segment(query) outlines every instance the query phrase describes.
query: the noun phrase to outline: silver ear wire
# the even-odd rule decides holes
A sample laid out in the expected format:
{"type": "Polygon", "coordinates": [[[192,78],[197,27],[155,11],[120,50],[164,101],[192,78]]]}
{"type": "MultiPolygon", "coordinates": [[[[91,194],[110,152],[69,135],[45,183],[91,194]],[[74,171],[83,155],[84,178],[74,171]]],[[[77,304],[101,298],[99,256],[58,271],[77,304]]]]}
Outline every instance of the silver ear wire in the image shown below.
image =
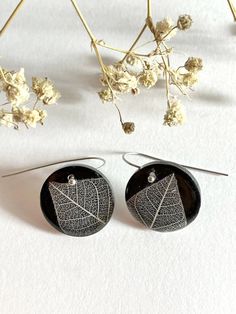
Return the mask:
{"type": "Polygon", "coordinates": [[[106,162],[104,158],[94,156],[90,156],[88,157],[82,157],[74,159],[60,161],[47,164],[40,166],[35,167],[23,170],[9,174],[3,175],[2,178],[4,178],[21,174],[32,171],[48,167],[65,163],[75,162],[85,160],[100,160],[102,163],[103,164],[96,168],[97,169],[98,169],[105,165],[106,162]]]}
{"type": "MultiPolygon", "coordinates": [[[[129,161],[127,158],[127,156],[136,155],[134,156],[139,156],[152,159],[154,160],[163,161],[167,161],[163,159],[162,159],[149,155],[141,153],[135,152],[127,152],[129,153],[125,153],[122,155],[122,159],[128,164],[139,169],[142,167],[134,163],[129,161]]],[[[192,170],[197,171],[205,172],[211,174],[224,176],[228,176],[228,174],[216,171],[209,170],[186,165],[181,165],[184,167],[192,170]]]]}

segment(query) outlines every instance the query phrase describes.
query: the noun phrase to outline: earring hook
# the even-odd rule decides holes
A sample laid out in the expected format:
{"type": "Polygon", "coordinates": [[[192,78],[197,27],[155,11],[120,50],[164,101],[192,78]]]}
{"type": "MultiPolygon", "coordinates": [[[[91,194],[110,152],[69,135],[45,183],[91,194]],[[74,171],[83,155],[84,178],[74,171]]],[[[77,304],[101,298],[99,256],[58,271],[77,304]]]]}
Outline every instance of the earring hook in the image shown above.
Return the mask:
{"type": "Polygon", "coordinates": [[[59,161],[47,164],[44,165],[31,168],[19,171],[9,174],[3,175],[2,178],[10,177],[13,176],[21,174],[32,171],[48,167],[60,164],[73,162],[85,160],[100,160],[102,163],[103,164],[96,168],[97,169],[98,169],[104,166],[106,163],[105,159],[104,159],[100,157],[93,156],[89,156],[87,157],[82,157],[74,159],[59,161]]]}
{"type": "MultiPolygon", "coordinates": [[[[162,159],[149,155],[143,153],[133,152],[127,152],[129,153],[125,153],[122,155],[122,159],[128,164],[139,169],[142,167],[134,163],[129,161],[127,158],[127,156],[135,155],[136,156],[141,156],[147,158],[149,158],[155,160],[161,161],[165,161],[166,160],[162,159]]],[[[229,176],[228,174],[216,171],[205,169],[195,167],[186,165],[181,165],[184,167],[192,170],[209,173],[211,174],[225,176],[229,176]]]]}

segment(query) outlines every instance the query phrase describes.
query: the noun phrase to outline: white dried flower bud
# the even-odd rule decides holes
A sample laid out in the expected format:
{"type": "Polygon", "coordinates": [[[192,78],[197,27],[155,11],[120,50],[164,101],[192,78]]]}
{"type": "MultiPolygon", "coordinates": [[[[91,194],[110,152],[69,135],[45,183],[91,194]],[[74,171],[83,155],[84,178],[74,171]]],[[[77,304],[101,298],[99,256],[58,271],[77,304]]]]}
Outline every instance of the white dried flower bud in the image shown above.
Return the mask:
{"type": "Polygon", "coordinates": [[[46,78],[45,79],[41,78],[33,77],[32,80],[32,88],[38,99],[42,101],[45,105],[48,105],[55,104],[57,101],[61,96],[59,92],[57,91],[52,82],[46,78]]]}
{"type": "Polygon", "coordinates": [[[153,87],[156,83],[158,79],[158,77],[157,73],[153,70],[147,70],[140,76],[139,81],[140,83],[147,88],[149,88],[153,87]]]}
{"type": "Polygon", "coordinates": [[[2,109],[0,112],[0,126],[4,126],[9,127],[9,128],[14,126],[13,117],[13,115],[11,114],[4,113],[4,112],[2,109]]]}
{"type": "Polygon", "coordinates": [[[191,87],[198,82],[198,78],[196,74],[197,73],[191,72],[189,72],[181,75],[182,77],[182,81],[183,85],[185,85],[187,87],[191,87]]]}
{"type": "Polygon", "coordinates": [[[6,70],[2,70],[0,73],[1,73],[0,80],[0,89],[6,93],[7,100],[13,105],[20,105],[24,103],[28,100],[30,96],[28,84],[27,86],[26,81],[24,73],[24,69],[23,68],[18,72],[11,72],[6,70]]]}
{"type": "Polygon", "coordinates": [[[132,91],[132,89],[133,89],[137,88],[138,84],[137,79],[134,75],[129,74],[120,64],[116,64],[114,65],[110,65],[105,67],[106,76],[103,75],[101,79],[102,84],[107,87],[108,86],[107,81],[108,80],[112,90],[122,93],[128,93],[132,91]]]}
{"type": "Polygon", "coordinates": [[[192,22],[192,19],[190,15],[183,15],[179,16],[177,23],[177,26],[179,30],[186,30],[190,28],[192,24],[193,20],[192,22]]]}
{"type": "Polygon", "coordinates": [[[157,39],[161,41],[164,36],[166,41],[168,39],[169,39],[175,35],[176,34],[176,30],[172,28],[174,28],[174,26],[173,22],[170,18],[166,18],[161,21],[157,22],[156,27],[156,35],[155,33],[156,39],[157,39]],[[168,33],[168,37],[167,35],[168,33]]]}
{"type": "Polygon", "coordinates": [[[112,102],[114,99],[113,94],[110,88],[106,88],[108,89],[100,90],[102,91],[98,92],[98,94],[103,103],[108,102],[112,102]]]}
{"type": "Polygon", "coordinates": [[[26,108],[23,113],[22,118],[22,122],[26,124],[27,126],[35,128],[37,123],[41,120],[41,118],[39,114],[38,110],[33,109],[35,110],[28,109],[26,108]]]}
{"type": "Polygon", "coordinates": [[[22,107],[16,107],[16,106],[12,108],[13,118],[16,123],[23,122],[27,127],[31,127],[35,128],[37,123],[40,122],[41,122],[42,117],[41,119],[40,113],[38,109],[34,109],[32,110],[29,108],[24,106],[22,107]]]}
{"type": "Polygon", "coordinates": [[[174,98],[170,100],[169,108],[168,108],[164,117],[164,125],[173,126],[182,125],[185,121],[185,115],[181,102],[175,98],[174,98]]]}
{"type": "Polygon", "coordinates": [[[186,60],[184,67],[185,65],[185,69],[191,72],[196,72],[202,70],[203,66],[203,63],[201,58],[189,57],[187,61],[186,60]]]}

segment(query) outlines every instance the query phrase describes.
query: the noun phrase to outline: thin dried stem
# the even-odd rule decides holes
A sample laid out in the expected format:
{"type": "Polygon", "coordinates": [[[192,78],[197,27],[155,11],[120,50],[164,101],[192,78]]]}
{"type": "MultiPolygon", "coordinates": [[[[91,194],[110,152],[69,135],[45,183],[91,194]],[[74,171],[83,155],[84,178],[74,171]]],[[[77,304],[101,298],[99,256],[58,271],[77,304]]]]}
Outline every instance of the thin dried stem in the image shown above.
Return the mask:
{"type": "Polygon", "coordinates": [[[143,34],[146,29],[147,26],[146,23],[145,24],[139,33],[137,37],[133,43],[125,56],[121,61],[121,63],[123,63],[129,53],[131,53],[131,52],[136,45],[139,40],[143,34]]]}
{"type": "Polygon", "coordinates": [[[127,50],[121,50],[123,49],[113,47],[104,43],[100,41],[96,41],[96,43],[99,47],[100,46],[104,48],[108,48],[107,49],[111,50],[125,54],[129,53],[128,52],[127,50]]]}
{"type": "Polygon", "coordinates": [[[143,44],[136,47],[136,49],[139,49],[151,43],[155,42],[155,39],[148,41],[144,43],[143,44]]]}
{"type": "MultiPolygon", "coordinates": [[[[145,23],[135,40],[124,57],[121,61],[122,64],[125,60],[128,54],[130,54],[135,46],[136,46],[137,43],[140,39],[147,27],[147,23],[145,21],[145,23]]],[[[151,18],[151,0],[147,0],[147,18],[151,18]]]]}
{"type": "Polygon", "coordinates": [[[163,37],[162,36],[162,41],[164,41],[167,37],[168,36],[173,32],[171,31],[173,31],[179,27],[176,26],[174,27],[163,37]]]}
{"type": "MultiPolygon", "coordinates": [[[[127,50],[125,50],[118,48],[116,48],[106,44],[99,41],[96,41],[96,45],[113,51],[119,52],[123,54],[128,54],[131,53],[127,50]]],[[[136,51],[132,50],[135,54],[136,56],[143,57],[149,57],[149,54],[145,54],[137,53],[136,51]]],[[[160,52],[160,56],[162,54],[164,55],[168,52],[164,51],[161,51],[163,52],[160,52]]],[[[122,62],[121,60],[120,62],[122,62]]]]}
{"type": "Polygon", "coordinates": [[[151,4],[151,0],[147,0],[147,16],[148,18],[151,17],[151,10],[152,12],[151,4]]]}
{"type": "Polygon", "coordinates": [[[123,126],[123,122],[124,124],[120,110],[116,104],[114,104],[118,112],[121,125],[123,126]]]}
{"type": "Polygon", "coordinates": [[[84,17],[83,16],[81,11],[78,5],[75,0],[71,0],[72,4],[74,7],[84,27],[88,34],[91,39],[91,41],[96,41],[96,39],[88,25],[84,17]]]}
{"type": "Polygon", "coordinates": [[[94,49],[96,56],[100,65],[102,71],[105,77],[107,83],[112,92],[114,98],[114,92],[110,84],[109,79],[106,72],[105,66],[103,62],[103,60],[101,56],[97,47],[96,43],[92,41],[92,45],[94,49]]]}
{"type": "Polygon", "coordinates": [[[167,102],[169,108],[170,105],[170,99],[169,84],[169,77],[168,66],[166,62],[165,57],[161,56],[163,57],[161,57],[164,65],[164,70],[165,80],[166,90],[167,102]]]}
{"type": "Polygon", "coordinates": [[[26,0],[21,0],[12,13],[4,25],[0,31],[0,36],[2,35],[9,25],[19,10],[25,1],[26,0]]]}
{"type": "Polygon", "coordinates": [[[1,103],[0,108],[1,106],[5,106],[9,104],[10,104],[10,102],[6,102],[2,104],[1,103]]]}
{"type": "Polygon", "coordinates": [[[35,109],[38,103],[39,99],[37,98],[33,106],[33,111],[35,109]]]}
{"type": "Polygon", "coordinates": [[[103,60],[100,54],[97,46],[97,42],[98,42],[96,38],[89,27],[84,17],[83,16],[81,11],[78,5],[75,0],[71,0],[72,4],[74,7],[83,25],[89,36],[91,40],[92,47],[93,47],[97,58],[100,65],[102,71],[109,87],[111,90],[114,98],[114,93],[112,88],[109,82],[108,76],[107,76],[104,63],[103,64],[103,60]]]}
{"type": "Polygon", "coordinates": [[[236,20],[236,9],[235,5],[234,5],[232,0],[227,0],[231,11],[233,15],[234,19],[235,22],[236,20]]]}

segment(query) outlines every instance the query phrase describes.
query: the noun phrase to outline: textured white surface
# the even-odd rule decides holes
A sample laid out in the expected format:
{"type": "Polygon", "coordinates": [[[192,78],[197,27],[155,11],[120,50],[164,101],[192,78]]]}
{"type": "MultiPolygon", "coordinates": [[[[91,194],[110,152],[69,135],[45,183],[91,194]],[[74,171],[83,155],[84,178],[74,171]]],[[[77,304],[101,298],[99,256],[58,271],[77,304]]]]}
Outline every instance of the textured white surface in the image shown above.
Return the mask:
{"type": "MultiPolygon", "coordinates": [[[[29,78],[34,75],[46,75],[55,80],[63,96],[58,106],[50,109],[50,114],[45,127],[34,130],[17,132],[0,128],[0,174],[47,162],[84,155],[104,155],[108,162],[103,171],[112,183],[116,198],[116,206],[113,218],[107,227],[99,233],[90,237],[80,239],[65,236],[53,230],[43,217],[39,203],[39,194],[42,183],[55,167],[0,181],[0,314],[56,313],[147,314],[155,313],[166,314],[225,314],[236,313],[235,293],[236,289],[235,205],[236,201],[235,159],[236,109],[235,85],[236,81],[236,28],[226,1],[203,1],[193,0],[157,1],[153,8],[155,18],[162,18],[168,15],[176,19],[182,12],[191,14],[195,22],[191,31],[180,34],[173,41],[178,53],[177,61],[183,63],[188,56],[199,56],[203,58],[205,66],[191,103],[186,99],[188,122],[184,127],[174,129],[161,126],[164,112],[164,90],[160,88],[142,94],[136,98],[127,97],[121,105],[126,120],[135,120],[138,129],[132,137],[123,135],[118,124],[117,114],[112,106],[100,104],[96,92],[99,88],[97,63],[89,47],[89,41],[71,5],[69,0],[35,0],[27,2],[5,35],[0,40],[1,65],[13,69],[24,66],[29,78]],[[146,152],[177,162],[227,171],[232,175],[228,178],[212,176],[201,173],[194,173],[201,186],[203,200],[200,214],[196,221],[187,228],[172,234],[163,234],[144,230],[131,217],[124,203],[124,191],[127,181],[135,170],[122,162],[119,152],[128,150],[146,152]]],[[[82,9],[97,36],[116,46],[120,45],[127,48],[142,25],[145,15],[145,0],[129,1],[92,0],[80,1],[82,9]]],[[[0,21],[5,20],[18,1],[9,0],[0,2],[0,21]]],[[[104,51],[107,62],[119,56],[104,51]]]]}

